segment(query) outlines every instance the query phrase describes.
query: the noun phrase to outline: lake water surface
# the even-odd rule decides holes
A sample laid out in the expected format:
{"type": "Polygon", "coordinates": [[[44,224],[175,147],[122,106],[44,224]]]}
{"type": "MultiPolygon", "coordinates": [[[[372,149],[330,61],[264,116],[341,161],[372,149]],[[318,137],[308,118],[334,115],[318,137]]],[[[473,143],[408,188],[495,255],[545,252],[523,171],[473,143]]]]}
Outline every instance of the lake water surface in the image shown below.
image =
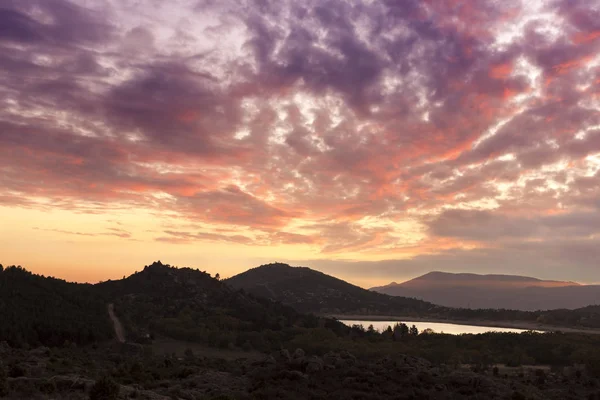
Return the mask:
{"type": "Polygon", "coordinates": [[[372,324],[375,329],[381,331],[385,330],[389,326],[393,327],[397,322],[402,322],[409,326],[415,325],[420,332],[426,329],[432,329],[435,333],[458,334],[476,334],[490,332],[512,332],[519,333],[527,331],[523,329],[505,328],[467,325],[463,325],[448,323],[442,323],[415,321],[400,321],[398,320],[382,321],[348,320],[341,320],[339,321],[349,326],[356,324],[362,325],[365,329],[372,324]]]}

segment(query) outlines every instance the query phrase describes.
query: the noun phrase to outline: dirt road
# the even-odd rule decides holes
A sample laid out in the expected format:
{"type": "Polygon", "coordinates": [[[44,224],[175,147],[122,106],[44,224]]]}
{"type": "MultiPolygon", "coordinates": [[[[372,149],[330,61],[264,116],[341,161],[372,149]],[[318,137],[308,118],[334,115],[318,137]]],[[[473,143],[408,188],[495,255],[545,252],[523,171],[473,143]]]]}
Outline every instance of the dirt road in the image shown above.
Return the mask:
{"type": "Polygon", "coordinates": [[[124,343],[125,341],[125,332],[123,326],[114,312],[114,303],[113,305],[112,303],[108,305],[108,313],[113,323],[114,328],[117,339],[120,343],[124,343]]]}

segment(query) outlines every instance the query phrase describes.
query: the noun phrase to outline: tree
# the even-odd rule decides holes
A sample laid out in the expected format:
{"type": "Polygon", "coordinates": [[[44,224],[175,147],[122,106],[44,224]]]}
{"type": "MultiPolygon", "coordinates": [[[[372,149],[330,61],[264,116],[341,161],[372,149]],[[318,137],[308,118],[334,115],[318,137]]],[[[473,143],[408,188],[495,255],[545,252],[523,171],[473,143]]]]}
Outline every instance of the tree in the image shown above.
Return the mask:
{"type": "Polygon", "coordinates": [[[216,273],[215,278],[216,280],[220,280],[220,274],[218,273],[216,273]]]}
{"type": "Polygon", "coordinates": [[[393,334],[394,340],[397,340],[401,338],[406,337],[409,333],[409,329],[407,325],[403,323],[396,323],[393,329],[393,334]]]}
{"type": "Polygon", "coordinates": [[[8,389],[7,374],[4,368],[0,362],[0,397],[3,397],[8,395],[8,389]]]}
{"type": "Polygon", "coordinates": [[[419,333],[419,331],[417,327],[413,324],[409,330],[409,334],[412,336],[417,336],[419,333]]]}

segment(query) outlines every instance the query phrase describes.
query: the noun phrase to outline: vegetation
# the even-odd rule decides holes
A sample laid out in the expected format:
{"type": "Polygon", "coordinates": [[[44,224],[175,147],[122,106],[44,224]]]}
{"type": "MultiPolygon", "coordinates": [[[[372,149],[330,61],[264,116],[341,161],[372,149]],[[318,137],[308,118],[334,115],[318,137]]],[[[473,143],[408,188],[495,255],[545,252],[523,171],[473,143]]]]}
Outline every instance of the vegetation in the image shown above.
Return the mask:
{"type": "Polygon", "coordinates": [[[433,304],[419,300],[402,297],[395,297],[369,291],[336,278],[308,268],[298,267],[291,267],[287,264],[275,263],[254,268],[226,280],[228,284],[235,288],[244,290],[255,295],[278,301],[291,306],[301,312],[309,312],[337,314],[344,313],[348,314],[393,315],[416,316],[431,312],[439,307],[433,304]]]}
{"type": "Polygon", "coordinates": [[[63,280],[35,275],[18,266],[4,268],[0,266],[0,340],[6,341],[12,346],[28,345],[33,346],[44,345],[57,346],[62,345],[67,341],[84,344],[112,338],[112,327],[106,313],[106,300],[95,292],[91,285],[67,283],[63,280]]]}
{"type": "Polygon", "coordinates": [[[91,387],[90,394],[90,400],[115,400],[119,398],[120,386],[112,378],[105,376],[100,379],[91,387]]]}
{"type": "Polygon", "coordinates": [[[291,267],[286,264],[276,263],[260,266],[230,278],[226,282],[236,288],[292,306],[298,311],[326,315],[375,315],[429,318],[452,321],[519,321],[542,324],[559,327],[600,328],[600,306],[592,306],[574,310],[526,311],[499,309],[462,309],[439,306],[420,300],[396,296],[391,296],[363,289],[317,271],[301,267],[291,267]]]}
{"type": "MultiPolygon", "coordinates": [[[[513,398],[540,399],[596,398],[600,391],[600,335],[549,333],[490,333],[478,335],[444,335],[399,323],[378,333],[372,326],[346,326],[335,320],[302,313],[290,306],[237,289],[200,271],[187,268],[178,269],[158,262],[125,279],[93,285],[79,285],[31,274],[19,267],[2,268],[0,274],[0,309],[9,323],[0,322],[0,397],[19,398],[120,399],[128,398],[227,399],[316,398],[410,399],[513,398]],[[115,343],[107,308],[110,302],[125,328],[129,342],[122,344],[115,343]],[[176,343],[176,349],[166,347],[166,343],[176,343]]],[[[376,306],[382,297],[361,297],[365,293],[324,277],[299,303],[315,308],[315,293],[329,293],[322,298],[344,308],[340,296],[355,307],[366,303],[376,306]],[[335,290],[326,289],[331,284],[337,285],[335,290]]],[[[302,293],[286,284],[275,289],[269,284],[265,287],[290,299],[302,293]]],[[[419,301],[399,299],[398,307],[431,312],[419,301]]]]}
{"type": "Polygon", "coordinates": [[[239,347],[244,345],[248,348],[266,351],[276,346],[289,335],[286,330],[296,327],[314,328],[320,324],[337,325],[339,329],[343,329],[344,325],[334,320],[325,321],[314,316],[301,314],[288,306],[236,290],[201,271],[187,268],[175,268],[158,262],[144,268],[144,270],[120,281],[106,282],[97,286],[100,291],[114,299],[117,312],[133,340],[143,343],[149,338],[157,335],[224,348],[239,347]]]}

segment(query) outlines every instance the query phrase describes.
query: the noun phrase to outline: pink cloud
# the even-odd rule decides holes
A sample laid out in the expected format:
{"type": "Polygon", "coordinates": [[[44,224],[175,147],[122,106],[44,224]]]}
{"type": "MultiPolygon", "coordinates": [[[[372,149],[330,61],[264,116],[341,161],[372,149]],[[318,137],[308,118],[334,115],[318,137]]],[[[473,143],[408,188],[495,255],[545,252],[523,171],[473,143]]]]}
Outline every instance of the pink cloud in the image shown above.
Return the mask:
{"type": "MultiPolygon", "coordinates": [[[[163,232],[157,240],[174,243],[202,241],[260,245],[312,245],[329,254],[384,252],[404,245],[394,224],[410,219],[431,228],[420,249],[435,253],[435,246],[459,246],[443,223],[459,217],[465,206],[494,208],[494,222],[505,227],[506,235],[522,239],[527,226],[512,218],[528,213],[535,219],[557,210],[574,215],[596,209],[600,203],[596,168],[589,158],[599,153],[598,70],[593,63],[600,50],[598,9],[584,1],[551,1],[543,10],[559,22],[560,34],[546,35],[547,21],[533,17],[509,43],[499,43],[496,33],[525,16],[524,2],[470,1],[347,2],[339,0],[301,4],[285,1],[277,3],[248,1],[243,12],[231,2],[201,2],[184,13],[215,13],[222,25],[182,33],[178,23],[147,8],[145,15],[164,18],[161,34],[150,20],[133,27],[118,18],[122,9],[85,8],[66,0],[8,2],[0,17],[0,201],[5,206],[39,207],[34,198],[46,198],[45,206],[79,210],[137,207],[177,213],[183,220],[204,222],[214,229],[193,232],[179,227],[163,232]],[[205,34],[225,36],[235,30],[232,42],[212,43],[205,34]],[[234,234],[236,229],[250,229],[252,236],[234,234]],[[556,171],[556,165],[569,165],[569,171],[556,171]],[[439,224],[429,226],[432,214],[439,224]]],[[[172,8],[188,8],[187,2],[173,1],[172,8]]],[[[471,239],[471,233],[458,233],[459,237],[471,239]]]]}

